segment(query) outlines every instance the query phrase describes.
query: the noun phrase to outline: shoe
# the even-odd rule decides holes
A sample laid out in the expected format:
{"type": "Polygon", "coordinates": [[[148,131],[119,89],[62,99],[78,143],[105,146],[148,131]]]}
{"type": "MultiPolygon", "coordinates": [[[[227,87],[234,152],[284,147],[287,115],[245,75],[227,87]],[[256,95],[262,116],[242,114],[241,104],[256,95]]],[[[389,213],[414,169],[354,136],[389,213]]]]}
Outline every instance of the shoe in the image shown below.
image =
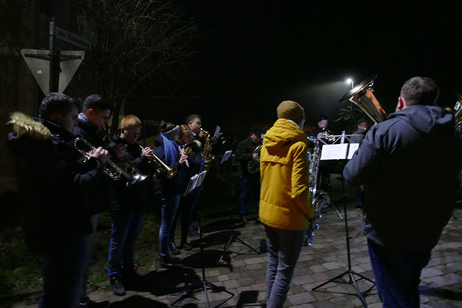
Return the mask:
{"type": "Polygon", "coordinates": [[[241,223],[244,224],[248,224],[248,222],[246,218],[247,217],[241,217],[241,223]]]}
{"type": "Polygon", "coordinates": [[[192,249],[192,245],[188,243],[185,243],[180,247],[186,251],[191,251],[192,249]]]}
{"type": "Polygon", "coordinates": [[[358,203],[356,206],[356,208],[361,209],[362,209],[362,204],[358,203]]]}
{"type": "Polygon", "coordinates": [[[174,255],[179,255],[181,252],[180,251],[174,242],[171,242],[170,245],[170,252],[174,255]]]}
{"type": "Polygon", "coordinates": [[[160,260],[159,263],[161,267],[166,268],[178,267],[182,267],[184,266],[180,263],[180,259],[172,257],[168,255],[164,256],[160,256],[160,260]]]}
{"type": "Polygon", "coordinates": [[[260,219],[258,217],[255,221],[255,225],[256,223],[257,225],[261,223],[260,219]]]}
{"type": "Polygon", "coordinates": [[[111,286],[114,294],[118,296],[124,296],[126,293],[124,286],[122,284],[118,275],[112,275],[114,276],[109,276],[111,286]]]}

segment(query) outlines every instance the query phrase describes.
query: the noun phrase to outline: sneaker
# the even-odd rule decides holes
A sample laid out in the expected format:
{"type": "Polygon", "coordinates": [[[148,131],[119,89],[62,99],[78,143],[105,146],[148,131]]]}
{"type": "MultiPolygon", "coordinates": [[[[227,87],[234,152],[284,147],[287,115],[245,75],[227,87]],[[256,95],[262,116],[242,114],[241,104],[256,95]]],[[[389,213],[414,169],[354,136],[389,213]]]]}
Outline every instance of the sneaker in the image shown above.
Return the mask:
{"type": "Polygon", "coordinates": [[[171,242],[170,245],[170,252],[174,255],[179,255],[181,252],[180,251],[174,242],[171,242]]]}
{"type": "Polygon", "coordinates": [[[114,294],[118,296],[123,296],[126,294],[125,289],[120,280],[118,275],[112,275],[114,276],[109,276],[111,286],[114,294]]]}
{"type": "Polygon", "coordinates": [[[192,245],[188,243],[185,243],[180,247],[186,251],[191,251],[192,249],[192,245]]]}
{"type": "Polygon", "coordinates": [[[159,263],[161,267],[166,268],[178,267],[182,267],[184,266],[180,263],[180,259],[179,258],[175,258],[168,255],[164,256],[160,256],[160,260],[159,263]]]}
{"type": "Polygon", "coordinates": [[[248,222],[246,218],[247,217],[241,217],[241,223],[244,224],[248,224],[248,222]]]}

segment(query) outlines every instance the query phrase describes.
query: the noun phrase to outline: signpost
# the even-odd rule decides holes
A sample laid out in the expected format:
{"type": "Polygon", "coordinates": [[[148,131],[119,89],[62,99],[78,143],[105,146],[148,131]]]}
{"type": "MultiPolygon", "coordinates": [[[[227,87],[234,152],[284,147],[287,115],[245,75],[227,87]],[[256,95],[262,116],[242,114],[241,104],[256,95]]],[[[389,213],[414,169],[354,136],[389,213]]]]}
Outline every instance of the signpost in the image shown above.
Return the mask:
{"type": "Polygon", "coordinates": [[[55,22],[51,20],[49,30],[50,40],[49,44],[50,50],[44,50],[24,49],[20,51],[44,94],[47,95],[52,92],[63,92],[72,78],[83,60],[85,55],[85,51],[64,51],[60,52],[55,49],[55,37],[72,44],[86,49],[91,51],[91,43],[86,39],[55,26],[55,22]]]}

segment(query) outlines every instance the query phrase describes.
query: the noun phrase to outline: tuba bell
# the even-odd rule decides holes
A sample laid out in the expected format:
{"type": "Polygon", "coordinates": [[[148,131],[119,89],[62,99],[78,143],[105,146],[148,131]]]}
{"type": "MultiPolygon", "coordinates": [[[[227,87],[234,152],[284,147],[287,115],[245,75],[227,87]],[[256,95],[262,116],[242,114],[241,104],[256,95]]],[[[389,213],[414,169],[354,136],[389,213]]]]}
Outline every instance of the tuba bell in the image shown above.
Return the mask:
{"type": "Polygon", "coordinates": [[[364,80],[355,87],[348,91],[340,100],[341,103],[345,101],[350,101],[356,105],[376,124],[385,120],[385,117],[383,113],[379,112],[381,108],[380,103],[376,102],[379,106],[377,106],[372,102],[368,100],[363,100],[362,98],[366,93],[369,90],[373,91],[374,80],[378,76],[376,74],[364,80]]]}
{"type": "Polygon", "coordinates": [[[260,161],[259,156],[260,158],[260,153],[262,146],[262,144],[261,144],[257,146],[253,152],[253,154],[257,154],[257,158],[253,158],[252,160],[248,162],[247,167],[248,172],[252,174],[257,173],[260,169],[260,161]]]}

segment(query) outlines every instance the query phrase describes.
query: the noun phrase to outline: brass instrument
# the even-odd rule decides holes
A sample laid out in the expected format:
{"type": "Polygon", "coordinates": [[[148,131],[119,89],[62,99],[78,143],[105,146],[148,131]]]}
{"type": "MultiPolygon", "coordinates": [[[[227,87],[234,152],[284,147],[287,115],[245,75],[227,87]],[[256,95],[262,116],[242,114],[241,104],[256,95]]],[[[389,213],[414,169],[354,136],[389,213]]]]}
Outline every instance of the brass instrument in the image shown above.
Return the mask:
{"type": "Polygon", "coordinates": [[[462,95],[457,92],[454,93],[457,95],[458,99],[454,107],[454,116],[456,124],[456,129],[460,132],[462,132],[462,95]]]}
{"type": "MultiPolygon", "coordinates": [[[[157,162],[161,164],[161,166],[167,170],[167,178],[171,178],[176,175],[178,169],[174,168],[173,169],[168,166],[160,159],[154,154],[154,151],[152,151],[148,153],[153,156],[153,157],[157,162]]],[[[140,150],[144,150],[144,147],[140,145],[138,146],[142,149],[140,150]]]]}
{"type": "Polygon", "coordinates": [[[329,195],[325,191],[317,190],[318,174],[319,166],[321,155],[321,148],[318,141],[316,137],[308,137],[309,140],[314,143],[314,148],[308,151],[310,155],[309,158],[309,195],[312,201],[312,204],[315,209],[314,217],[310,219],[310,223],[305,235],[304,245],[308,246],[312,246],[312,242],[314,237],[314,231],[320,228],[319,221],[322,216],[321,211],[325,204],[330,204],[330,199],[329,195]]]}
{"type": "Polygon", "coordinates": [[[257,158],[253,158],[252,160],[248,162],[247,167],[248,172],[252,174],[255,173],[257,173],[260,169],[260,160],[259,160],[261,148],[262,148],[262,144],[261,144],[257,146],[253,152],[253,154],[257,154],[258,160],[257,158]]]}
{"type": "Polygon", "coordinates": [[[372,101],[372,106],[370,101],[366,101],[361,99],[366,93],[368,89],[369,90],[373,91],[374,79],[378,76],[376,74],[365,80],[360,83],[355,87],[347,92],[340,100],[340,102],[349,101],[355,104],[376,124],[385,120],[384,115],[377,109],[382,107],[380,106],[376,106],[372,101]]]}
{"type": "Polygon", "coordinates": [[[203,131],[206,136],[206,140],[204,145],[204,149],[202,155],[203,161],[201,167],[201,169],[209,170],[211,162],[215,159],[215,156],[211,154],[209,150],[207,149],[215,142],[211,140],[210,135],[208,132],[208,131],[203,130],[203,131]]]}
{"type": "MultiPolygon", "coordinates": [[[[113,171],[105,167],[104,170],[105,173],[114,180],[119,180],[123,175],[127,181],[127,187],[128,187],[138,182],[144,181],[147,177],[138,173],[130,173],[118,166],[118,164],[107,158],[106,163],[108,164],[115,170],[113,171]]],[[[74,143],[74,147],[83,155],[86,160],[91,159],[87,153],[87,152],[77,146],[77,144],[79,141],[85,144],[91,150],[96,149],[92,144],[82,137],[78,136],[74,133],[75,138],[74,143]]]]}

